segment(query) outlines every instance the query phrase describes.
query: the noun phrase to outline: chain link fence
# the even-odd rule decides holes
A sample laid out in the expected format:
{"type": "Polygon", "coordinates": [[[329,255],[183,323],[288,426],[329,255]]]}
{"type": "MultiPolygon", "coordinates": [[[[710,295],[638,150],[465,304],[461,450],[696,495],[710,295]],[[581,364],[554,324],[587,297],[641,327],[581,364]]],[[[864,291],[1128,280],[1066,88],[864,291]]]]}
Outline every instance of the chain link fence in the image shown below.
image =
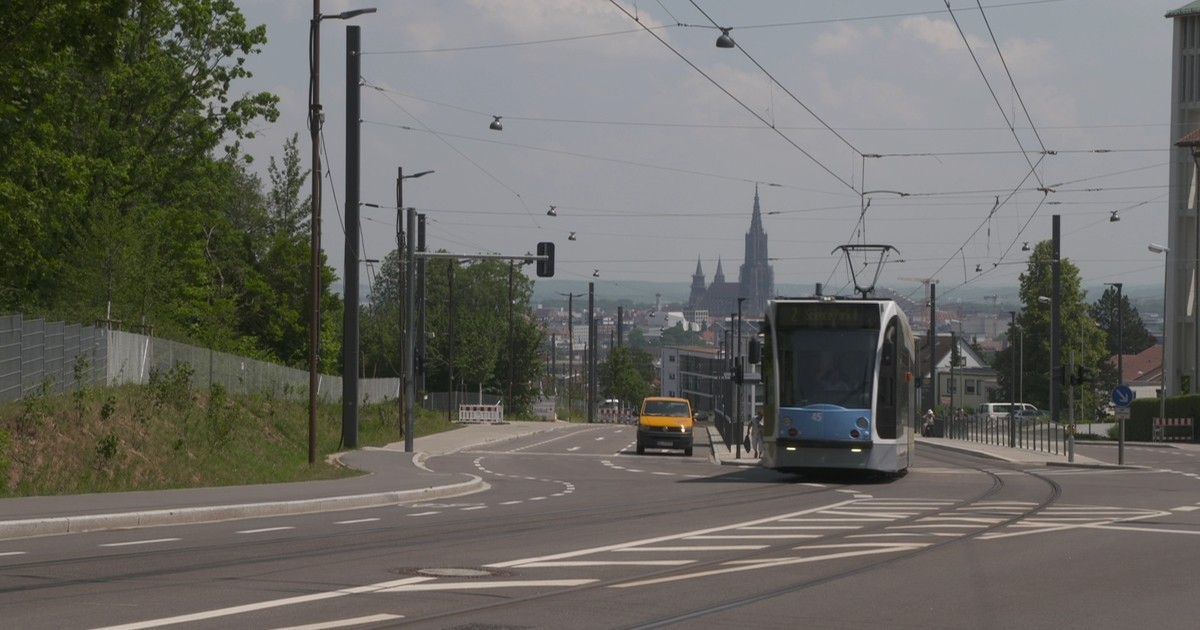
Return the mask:
{"type": "MultiPolygon", "coordinates": [[[[167,372],[178,363],[187,363],[193,370],[192,387],[206,389],[217,383],[232,394],[268,394],[280,398],[307,399],[310,372],[141,334],[90,326],[45,321],[40,319],[26,320],[20,315],[0,316],[0,402],[13,401],[41,393],[60,394],[85,386],[132,384],[147,384],[152,371],[167,372]]],[[[400,381],[396,377],[359,380],[360,405],[398,399],[400,381]]],[[[343,380],[337,376],[318,375],[318,398],[326,402],[341,402],[343,380]]]]}

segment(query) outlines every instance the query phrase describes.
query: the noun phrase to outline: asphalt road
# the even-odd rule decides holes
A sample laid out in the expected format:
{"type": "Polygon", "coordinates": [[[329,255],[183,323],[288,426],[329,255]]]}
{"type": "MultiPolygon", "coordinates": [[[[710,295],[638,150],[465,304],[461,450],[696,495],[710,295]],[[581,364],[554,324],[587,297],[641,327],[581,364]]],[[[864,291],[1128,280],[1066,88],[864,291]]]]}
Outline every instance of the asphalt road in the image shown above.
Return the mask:
{"type": "Polygon", "coordinates": [[[906,477],[884,483],[847,476],[802,478],[711,462],[699,442],[694,457],[660,451],[637,457],[631,426],[584,424],[430,458],[424,464],[436,472],[478,474],[490,487],[477,494],[389,507],[0,541],[0,626],[16,628],[652,628],[806,627],[811,628],[1194,628],[1200,611],[1192,587],[1200,530],[1200,479],[1186,454],[1161,466],[1128,469],[1070,468],[1011,464],[920,446],[918,463],[906,477]]]}

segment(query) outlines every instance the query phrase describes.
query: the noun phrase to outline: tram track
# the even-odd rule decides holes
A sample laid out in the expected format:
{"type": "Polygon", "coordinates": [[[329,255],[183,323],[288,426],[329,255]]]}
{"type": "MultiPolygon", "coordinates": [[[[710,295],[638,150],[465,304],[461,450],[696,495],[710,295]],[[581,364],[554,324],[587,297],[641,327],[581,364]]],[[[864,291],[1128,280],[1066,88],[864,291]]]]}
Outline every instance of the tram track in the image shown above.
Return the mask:
{"type": "MultiPolygon", "coordinates": [[[[1034,504],[985,527],[958,537],[939,540],[910,550],[882,556],[847,569],[799,580],[748,596],[719,602],[620,627],[632,630],[666,627],[740,609],[762,601],[791,594],[874,571],[976,539],[1038,514],[1056,503],[1061,495],[1061,487],[1054,480],[998,462],[994,465],[980,466],[976,458],[954,454],[923,454],[923,460],[943,463],[987,475],[991,481],[988,487],[968,497],[951,502],[939,509],[856,529],[852,535],[861,536],[959,511],[974,505],[991,501],[1002,495],[1009,485],[995,470],[1005,468],[1036,480],[1046,487],[1041,499],[1034,504]]],[[[404,619],[380,627],[454,627],[453,622],[471,620],[537,603],[551,603],[630,584],[668,579],[703,572],[733,563],[761,561],[780,552],[776,546],[731,557],[693,562],[684,567],[660,568],[577,586],[404,619]]],[[[822,544],[833,545],[846,542],[851,534],[833,534],[822,540],[822,544]]],[[[831,493],[848,488],[850,484],[838,484],[814,489],[812,494],[831,493]]]]}

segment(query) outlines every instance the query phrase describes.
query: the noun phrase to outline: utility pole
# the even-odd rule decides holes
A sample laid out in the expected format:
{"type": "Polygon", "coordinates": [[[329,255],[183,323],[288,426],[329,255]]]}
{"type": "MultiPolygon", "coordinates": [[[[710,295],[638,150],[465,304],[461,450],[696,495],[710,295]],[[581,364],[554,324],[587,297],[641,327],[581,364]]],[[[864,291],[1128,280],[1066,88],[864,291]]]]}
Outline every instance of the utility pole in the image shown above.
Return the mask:
{"type": "Polygon", "coordinates": [[[568,297],[568,359],[567,392],[568,403],[567,412],[567,420],[570,421],[573,408],[573,395],[574,357],[573,314],[573,298],[582,296],[584,294],[564,293],[557,294],[568,297]]]}
{"type": "Polygon", "coordinates": [[[360,169],[359,165],[360,137],[360,27],[352,25],[346,28],[347,63],[346,68],[346,173],[344,283],[343,369],[342,430],[342,443],[345,448],[355,449],[358,443],[359,395],[358,385],[359,371],[359,309],[360,169]]]}

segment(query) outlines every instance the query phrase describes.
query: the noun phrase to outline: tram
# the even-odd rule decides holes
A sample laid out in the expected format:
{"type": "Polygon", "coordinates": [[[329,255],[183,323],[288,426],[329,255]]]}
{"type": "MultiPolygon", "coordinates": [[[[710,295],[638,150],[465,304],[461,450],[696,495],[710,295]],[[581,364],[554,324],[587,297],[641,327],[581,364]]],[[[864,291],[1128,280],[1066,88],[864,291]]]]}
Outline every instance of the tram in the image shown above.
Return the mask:
{"type": "Polygon", "coordinates": [[[768,300],[763,328],[762,375],[765,392],[763,415],[764,467],[787,472],[801,472],[819,469],[849,469],[875,472],[902,477],[911,464],[919,418],[913,374],[915,367],[914,339],[908,319],[894,301],[885,299],[815,297],[768,300]]]}

